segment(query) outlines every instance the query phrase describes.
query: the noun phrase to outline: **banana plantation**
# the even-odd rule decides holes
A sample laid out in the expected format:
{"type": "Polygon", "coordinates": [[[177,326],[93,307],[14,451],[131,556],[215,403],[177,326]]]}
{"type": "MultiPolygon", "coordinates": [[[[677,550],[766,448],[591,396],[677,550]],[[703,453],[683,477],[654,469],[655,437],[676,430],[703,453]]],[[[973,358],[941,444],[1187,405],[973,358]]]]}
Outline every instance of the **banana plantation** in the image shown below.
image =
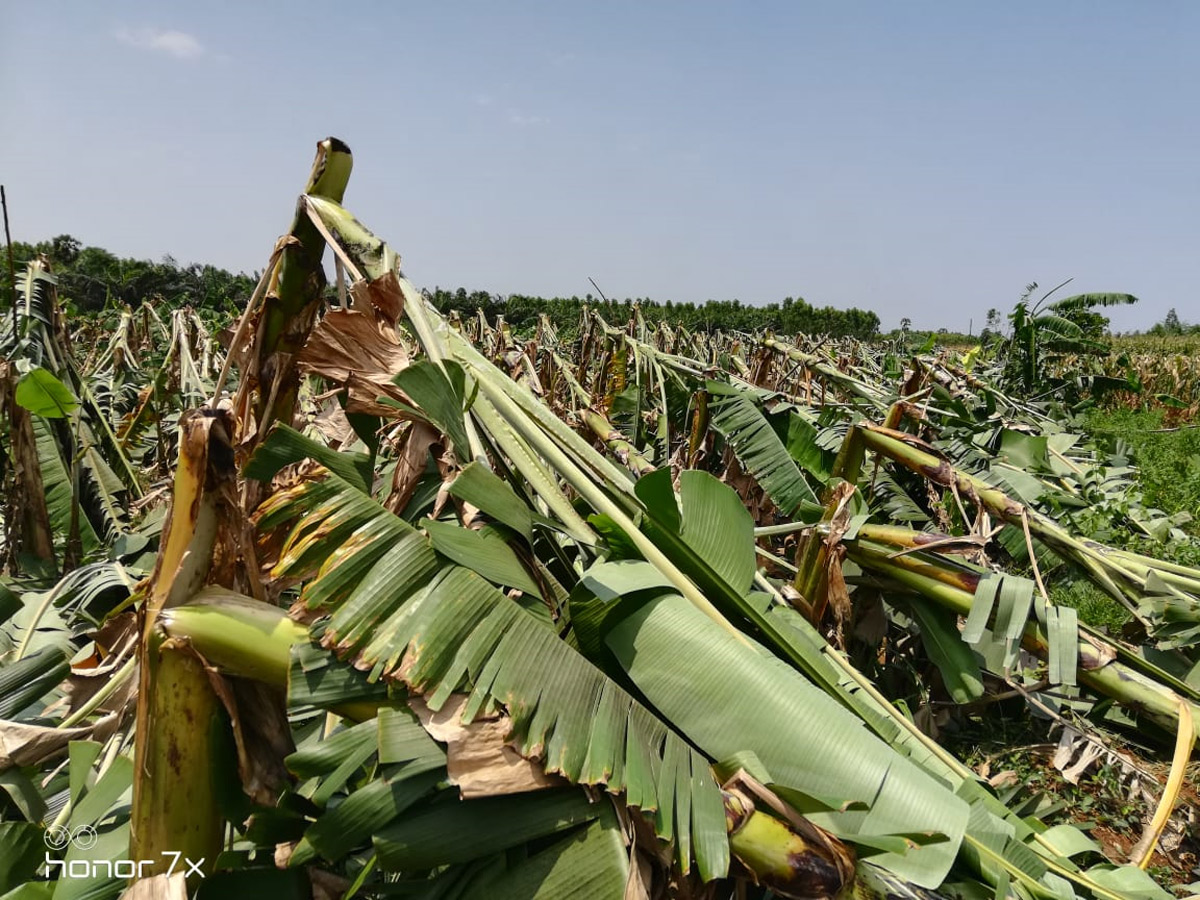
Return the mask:
{"type": "Polygon", "coordinates": [[[1067,407],[1104,378],[1081,363],[1072,312],[1132,301],[1127,294],[1088,294],[1026,303],[1013,341],[994,352],[912,352],[894,344],[791,334],[693,332],[666,319],[610,321],[592,308],[571,324],[542,319],[523,331],[482,314],[441,313],[402,273],[399,253],[353,216],[350,149],[334,137],[323,141],[288,230],[268,249],[263,277],[233,322],[152,301],[66,322],[52,270],[36,260],[17,276],[17,300],[0,333],[4,571],[0,597],[0,898],[222,897],[587,898],[1157,900],[1190,893],[1197,848],[1192,754],[1200,715],[1200,551],[1184,516],[1144,503],[1129,458],[1073,426],[1067,407]],[[1105,771],[1137,805],[1117,824],[1103,810],[1066,805],[971,748],[1017,719],[1035,736],[1040,784],[1087,785],[1105,771]],[[1062,599],[1065,583],[1112,611],[1113,625],[1062,599]]]}

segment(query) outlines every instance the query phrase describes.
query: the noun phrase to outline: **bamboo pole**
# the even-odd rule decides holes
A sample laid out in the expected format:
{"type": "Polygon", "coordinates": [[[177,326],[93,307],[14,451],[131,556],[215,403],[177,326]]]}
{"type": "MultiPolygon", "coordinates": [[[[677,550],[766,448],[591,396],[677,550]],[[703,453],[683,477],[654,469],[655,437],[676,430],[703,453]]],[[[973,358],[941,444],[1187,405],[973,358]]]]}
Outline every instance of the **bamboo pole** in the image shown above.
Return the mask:
{"type": "Polygon", "coordinates": [[[10,231],[5,185],[0,185],[0,207],[3,211],[3,219],[7,252],[7,262],[10,278],[10,284],[12,307],[12,315],[14,336],[17,332],[18,322],[18,299],[15,276],[15,268],[10,231]]]}

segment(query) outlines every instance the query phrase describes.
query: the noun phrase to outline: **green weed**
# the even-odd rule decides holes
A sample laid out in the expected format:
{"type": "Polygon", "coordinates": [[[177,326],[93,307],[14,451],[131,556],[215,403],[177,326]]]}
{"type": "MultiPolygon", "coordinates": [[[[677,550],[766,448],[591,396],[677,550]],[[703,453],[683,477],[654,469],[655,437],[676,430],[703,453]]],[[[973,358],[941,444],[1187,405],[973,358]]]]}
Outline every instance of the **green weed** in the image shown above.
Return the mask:
{"type": "Polygon", "coordinates": [[[1050,600],[1057,605],[1070,607],[1076,609],[1081,621],[1091,626],[1104,629],[1111,633],[1116,633],[1133,618],[1129,611],[1117,601],[1090,582],[1081,579],[1049,585],[1050,600]]]}
{"type": "Polygon", "coordinates": [[[1138,468],[1138,479],[1146,504],[1170,514],[1185,512],[1193,516],[1193,521],[1183,526],[1189,533],[1200,535],[1200,428],[1184,426],[1175,430],[1162,431],[1162,411],[1108,410],[1093,410],[1086,418],[1086,427],[1094,435],[1115,447],[1118,440],[1127,445],[1138,468]]]}

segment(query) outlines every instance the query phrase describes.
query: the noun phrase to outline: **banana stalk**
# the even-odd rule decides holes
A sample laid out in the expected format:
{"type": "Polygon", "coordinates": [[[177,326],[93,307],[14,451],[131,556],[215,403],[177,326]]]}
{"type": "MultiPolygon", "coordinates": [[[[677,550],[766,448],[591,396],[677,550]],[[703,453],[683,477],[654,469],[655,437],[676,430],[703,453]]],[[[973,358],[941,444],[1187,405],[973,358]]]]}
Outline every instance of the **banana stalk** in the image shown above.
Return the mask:
{"type": "Polygon", "coordinates": [[[199,862],[203,872],[211,872],[221,845],[222,823],[211,782],[215,764],[210,746],[210,733],[223,724],[217,699],[200,660],[186,644],[167,638],[156,626],[159,613],[180,604],[197,591],[209,575],[220,515],[218,500],[222,483],[231,481],[233,456],[223,415],[195,411],[181,421],[180,455],[174,482],[174,499],[147,596],[140,610],[139,682],[130,847],[135,859],[154,860],[154,872],[166,871],[175,852],[199,862]]]}
{"type": "Polygon", "coordinates": [[[198,593],[188,604],[165,610],[158,620],[162,633],[172,638],[187,641],[207,662],[228,674],[257,680],[280,687],[287,684],[290,646],[308,639],[308,628],[286,616],[283,610],[219,587],[209,587],[198,593]]]}
{"type": "Polygon", "coordinates": [[[762,339],[763,346],[799,364],[809,371],[843,388],[849,393],[862,399],[881,411],[887,408],[881,392],[877,389],[844,373],[820,356],[810,354],[768,336],[762,339]]]}
{"type": "MultiPolygon", "coordinates": [[[[140,611],[139,683],[131,839],[134,858],[160,861],[164,871],[175,851],[193,860],[205,859],[202,871],[211,871],[220,848],[222,821],[213,799],[211,733],[225,723],[201,659],[187,642],[164,633],[159,615],[188,601],[208,581],[222,524],[232,520],[223,506],[232,497],[236,474],[232,443],[233,421],[226,411],[208,408],[182,417],[179,458],[174,480],[173,503],[146,598],[140,611]]],[[[236,403],[242,439],[253,442],[273,420],[291,421],[299,379],[292,359],[305,342],[317,313],[323,285],[320,263],[326,242],[306,213],[303,198],[297,209],[290,235],[281,242],[255,339],[248,371],[244,371],[236,403]]],[[[305,192],[340,201],[353,164],[348,147],[334,137],[321,141],[305,192]]],[[[232,579],[232,571],[223,571],[214,577],[232,579]]],[[[234,553],[225,553],[222,561],[231,565],[234,553]]]]}
{"type": "Polygon", "coordinates": [[[819,852],[787,823],[757,808],[750,799],[740,792],[723,791],[727,828],[732,853],[751,875],[755,883],[769,888],[775,896],[797,900],[810,900],[815,897],[832,897],[838,895],[846,883],[837,865],[819,852]]]}
{"type": "MultiPolygon", "coordinates": [[[[264,434],[270,421],[291,422],[300,379],[293,360],[304,344],[316,319],[325,282],[321,264],[326,241],[306,213],[306,200],[301,198],[289,234],[284,238],[266,295],[247,372],[243,373],[237,408],[242,414],[252,408],[258,435],[264,434]],[[255,392],[252,405],[249,401],[251,392],[255,392]]],[[[304,194],[341,202],[353,165],[350,148],[337,138],[331,137],[318,143],[316,157],[304,194]]]]}
{"type": "Polygon", "coordinates": [[[593,408],[583,411],[582,416],[586,425],[609,449],[613,454],[632,471],[636,477],[655,470],[655,466],[644,457],[608,420],[603,414],[593,408]]]}
{"type": "Polygon", "coordinates": [[[202,662],[188,646],[155,630],[143,644],[139,693],[130,846],[133,859],[153,861],[151,866],[140,871],[139,878],[166,872],[180,857],[194,862],[205,875],[211,874],[222,845],[223,823],[212,782],[215,764],[212,741],[226,724],[202,662]]]}
{"type": "MultiPolygon", "coordinates": [[[[212,799],[211,774],[215,764],[210,754],[208,732],[220,722],[219,705],[200,660],[186,643],[163,635],[159,614],[183,603],[197,593],[208,578],[221,522],[222,485],[236,481],[231,440],[232,424],[227,415],[207,408],[190,414],[183,421],[172,508],[149,592],[141,611],[140,679],[131,844],[136,858],[169,861],[174,850],[194,859],[205,858],[210,869],[220,848],[221,820],[216,807],[197,798],[212,799]]],[[[253,440],[274,420],[291,421],[299,380],[292,358],[305,342],[315,319],[323,285],[320,262],[326,242],[305,212],[303,199],[278,256],[255,339],[249,372],[244,373],[237,402],[243,437],[253,440]]],[[[333,138],[320,142],[306,192],[340,200],[353,163],[348,149],[341,141],[333,138]]]]}
{"type": "MultiPolygon", "coordinates": [[[[1163,727],[1175,732],[1178,728],[1182,700],[1176,692],[1122,662],[1112,660],[1092,641],[1081,639],[1078,643],[1078,676],[1081,683],[1131,709],[1144,714],[1163,727]]],[[[978,578],[968,573],[957,573],[910,556],[895,557],[888,551],[865,540],[846,541],[848,557],[867,570],[883,575],[961,616],[970,614],[978,578]]],[[[1049,638],[1033,620],[1026,624],[1022,637],[1022,647],[1045,659],[1049,650],[1049,638]]],[[[1200,706],[1190,704],[1194,721],[1200,714],[1200,706]]]]}
{"type": "Polygon", "coordinates": [[[57,568],[52,532],[30,413],[15,402],[17,375],[11,364],[0,360],[0,414],[8,417],[10,441],[10,464],[14,474],[8,506],[10,517],[5,523],[7,562],[10,571],[17,571],[18,552],[39,558],[57,568]]]}
{"type": "Polygon", "coordinates": [[[974,499],[991,514],[1009,524],[1023,529],[1081,567],[1098,586],[1123,605],[1151,631],[1153,626],[1137,607],[1144,588],[1144,575],[1140,577],[1135,567],[1127,565],[1111,548],[1076,538],[1056,523],[976,477],[956,469],[949,462],[886,433],[872,425],[859,425],[854,429],[868,448],[940,485],[953,488],[974,499]]]}
{"type": "MultiPolygon", "coordinates": [[[[275,687],[287,688],[290,675],[290,649],[294,644],[309,640],[308,628],[288,618],[284,610],[219,587],[207,587],[186,604],[164,611],[159,621],[160,633],[172,641],[184,643],[223,675],[256,680],[275,687]]],[[[377,715],[381,701],[357,700],[331,706],[331,712],[352,722],[362,722],[377,715]]]]}

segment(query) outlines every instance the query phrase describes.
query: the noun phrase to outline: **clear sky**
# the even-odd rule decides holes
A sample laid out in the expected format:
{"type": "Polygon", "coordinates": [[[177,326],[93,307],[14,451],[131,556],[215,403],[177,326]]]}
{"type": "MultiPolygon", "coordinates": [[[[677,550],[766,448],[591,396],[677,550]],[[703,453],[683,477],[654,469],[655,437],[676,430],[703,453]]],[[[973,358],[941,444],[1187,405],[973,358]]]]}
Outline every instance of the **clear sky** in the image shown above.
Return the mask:
{"type": "Polygon", "coordinates": [[[1147,327],[1174,306],[1185,321],[1200,320],[1200,3],[1037,2],[456,3],[38,2],[0,1],[0,181],[7,185],[14,236],[33,241],[66,232],[122,255],[210,262],[235,270],[259,269],[288,221],[318,139],[333,133],[351,145],[357,161],[345,203],[402,254],[406,273],[419,285],[552,295],[586,294],[593,276],[608,296],[764,302],[800,295],[812,303],[873,308],[888,328],[908,316],[917,327],[980,328],[988,307],[1010,308],[1028,281],[1050,286],[1073,276],[1069,291],[1128,291],[1143,303],[1111,311],[1115,329],[1147,327]]]}

